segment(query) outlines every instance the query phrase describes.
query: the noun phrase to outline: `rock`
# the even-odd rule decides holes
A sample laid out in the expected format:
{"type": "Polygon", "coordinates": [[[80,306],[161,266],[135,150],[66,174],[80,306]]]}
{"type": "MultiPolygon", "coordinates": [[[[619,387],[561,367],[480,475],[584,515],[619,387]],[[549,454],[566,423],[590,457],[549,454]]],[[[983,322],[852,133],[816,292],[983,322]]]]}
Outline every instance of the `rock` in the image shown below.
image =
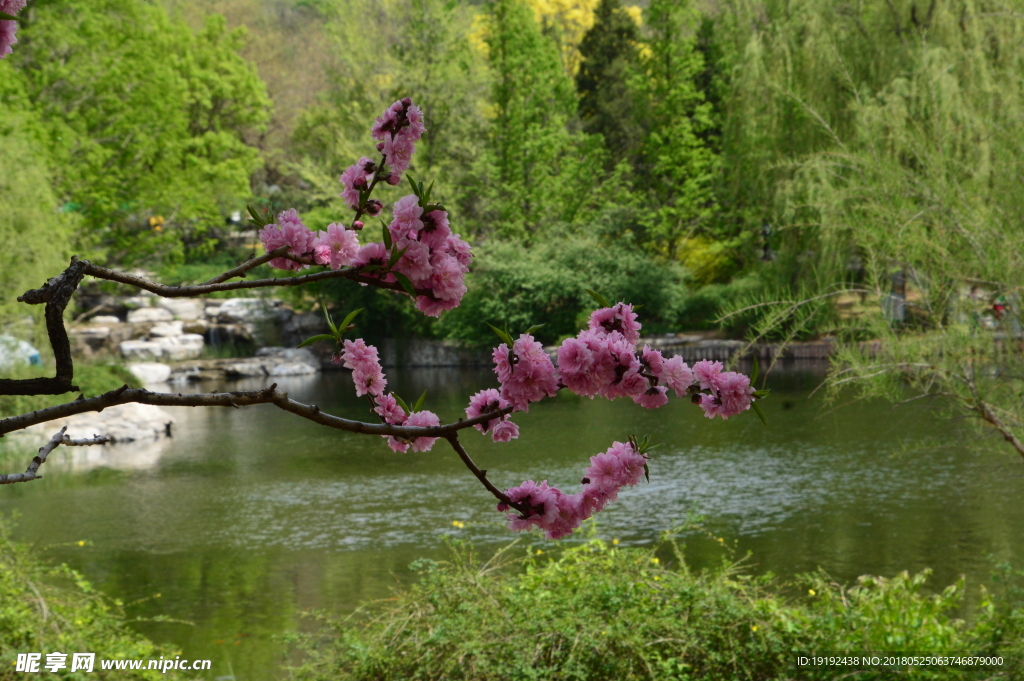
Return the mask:
{"type": "Polygon", "coordinates": [[[170,311],[177,320],[190,321],[201,319],[204,315],[204,301],[196,299],[161,298],[157,303],[159,307],[164,308],[170,311]]]}
{"type": "Polygon", "coordinates": [[[123,341],[119,346],[122,356],[129,360],[144,361],[159,359],[165,359],[171,361],[178,361],[197,358],[201,355],[205,344],[202,336],[197,334],[183,334],[179,336],[159,337],[149,341],[137,340],[123,341]]]}
{"type": "Polygon", "coordinates": [[[164,308],[150,307],[145,307],[129,311],[127,317],[127,321],[134,324],[138,323],[167,322],[174,320],[171,311],[164,308]]]}
{"type": "Polygon", "coordinates": [[[182,321],[173,321],[171,322],[163,322],[155,324],[149,331],[149,335],[156,338],[163,337],[169,337],[180,336],[184,333],[182,321]]]}
{"type": "Polygon", "coordinates": [[[37,437],[47,439],[64,426],[69,426],[66,435],[73,439],[84,439],[99,436],[106,436],[114,442],[128,442],[161,438],[170,435],[170,429],[175,419],[162,409],[153,405],[132,403],[105,408],[102,412],[87,412],[33,426],[25,430],[37,437]]]}
{"type": "Polygon", "coordinates": [[[267,358],[279,361],[298,362],[307,364],[314,367],[319,367],[320,363],[313,353],[306,348],[294,348],[276,347],[272,346],[258,349],[256,353],[257,357],[267,358]]]}
{"type": "Polygon", "coordinates": [[[41,364],[40,354],[38,350],[26,341],[20,340],[11,336],[3,335],[0,338],[0,368],[4,368],[16,365],[37,365],[41,364]]]}
{"type": "Polygon", "coordinates": [[[204,335],[209,327],[209,326],[204,319],[198,319],[196,320],[188,320],[183,322],[183,331],[187,333],[204,335]]]}
{"type": "Polygon", "coordinates": [[[161,358],[163,354],[163,348],[161,344],[152,341],[136,340],[123,341],[119,345],[119,351],[124,359],[144,362],[161,358]]]}
{"type": "Polygon", "coordinates": [[[119,324],[121,321],[118,317],[111,315],[98,315],[90,320],[90,324],[107,325],[119,324]]]}
{"type": "Polygon", "coordinates": [[[205,344],[203,336],[196,334],[183,334],[179,336],[159,338],[155,341],[163,346],[163,357],[171,361],[178,361],[197,358],[201,355],[205,344]]]}
{"type": "Polygon", "coordinates": [[[136,296],[128,297],[123,300],[123,304],[130,309],[147,308],[152,306],[154,297],[150,295],[138,295],[136,296]]]}
{"type": "Polygon", "coordinates": [[[275,364],[267,368],[267,374],[272,377],[283,376],[290,376],[314,374],[318,372],[318,368],[302,362],[284,362],[279,364],[275,364]]]}
{"type": "Polygon", "coordinates": [[[236,378],[260,376],[261,377],[267,375],[263,363],[251,361],[240,361],[222,365],[222,368],[228,378],[236,378]]]}
{"type": "Polygon", "coordinates": [[[86,340],[96,340],[100,341],[106,339],[110,334],[110,326],[100,326],[88,325],[90,326],[75,327],[70,330],[73,335],[84,338],[86,340]]]}
{"type": "Polygon", "coordinates": [[[208,305],[204,311],[206,317],[216,319],[219,313],[220,309],[220,305],[208,305]]]}
{"type": "Polygon", "coordinates": [[[165,382],[170,378],[171,372],[171,366],[161,363],[145,362],[143,363],[130,363],[127,367],[130,372],[144,384],[159,383],[165,382]]]}
{"type": "Polygon", "coordinates": [[[228,324],[258,321],[274,317],[271,301],[258,298],[233,298],[225,301],[219,308],[217,318],[220,323],[228,324]]]}

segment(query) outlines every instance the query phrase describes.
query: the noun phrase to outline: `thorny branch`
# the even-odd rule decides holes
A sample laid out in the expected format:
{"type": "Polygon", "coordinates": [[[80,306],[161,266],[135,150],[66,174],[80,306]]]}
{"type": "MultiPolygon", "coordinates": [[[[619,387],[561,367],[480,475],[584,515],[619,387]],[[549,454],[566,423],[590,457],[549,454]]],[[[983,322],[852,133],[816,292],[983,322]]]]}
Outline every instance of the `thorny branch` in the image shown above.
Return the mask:
{"type": "MultiPolygon", "coordinates": [[[[61,394],[80,390],[73,383],[73,365],[69,341],[63,320],[64,310],[85,275],[129,285],[165,297],[190,297],[219,291],[296,285],[333,278],[346,278],[361,283],[403,292],[401,285],[361,274],[357,266],[291,277],[229,282],[233,277],[244,277],[248,271],[277,257],[287,257],[309,265],[305,259],[289,256],[285,246],[261,256],[254,258],[199,285],[187,286],[168,286],[73,258],[68,268],[38,289],[28,291],[17,300],[30,304],[44,304],[48,336],[56,359],[57,373],[53,378],[0,379],[0,395],[28,395],[61,394]]],[[[75,401],[0,420],[0,436],[48,421],[128,403],[138,403],[165,406],[241,407],[267,403],[319,424],[350,432],[388,436],[409,440],[421,437],[438,437],[446,439],[470,470],[496,499],[515,508],[506,495],[487,479],[486,472],[478,468],[458,440],[457,431],[511,414],[512,407],[440,426],[420,427],[354,421],[324,413],[315,405],[306,405],[289,398],[287,393],[274,385],[259,391],[195,394],[159,393],[125,386],[91,398],[80,397],[75,401]]],[[[78,446],[106,443],[107,439],[73,440],[64,437],[65,427],[40,450],[25,473],[0,475],[0,485],[39,479],[37,469],[57,445],[78,446]]],[[[416,289],[416,294],[431,295],[432,291],[416,289]]]]}

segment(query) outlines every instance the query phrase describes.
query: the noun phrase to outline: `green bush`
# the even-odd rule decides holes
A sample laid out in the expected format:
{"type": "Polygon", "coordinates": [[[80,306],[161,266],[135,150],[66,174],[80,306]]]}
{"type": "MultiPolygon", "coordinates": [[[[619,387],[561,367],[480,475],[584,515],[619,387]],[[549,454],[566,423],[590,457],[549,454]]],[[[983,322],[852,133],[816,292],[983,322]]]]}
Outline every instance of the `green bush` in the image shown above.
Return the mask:
{"type": "Polygon", "coordinates": [[[510,241],[491,241],[475,249],[473,270],[467,278],[468,291],[460,307],[445,315],[438,326],[440,335],[474,344],[493,344],[494,338],[485,322],[497,325],[508,323],[510,330],[519,332],[535,324],[546,324],[537,336],[545,342],[552,342],[565,335],[575,335],[596,303],[584,289],[596,290],[612,301],[622,301],[644,306],[640,318],[646,332],[672,331],[677,311],[686,294],[685,270],[675,263],[659,264],[648,255],[626,244],[609,244],[592,237],[570,236],[539,242],[532,246],[510,241]]]}
{"type": "Polygon", "coordinates": [[[11,541],[8,528],[0,522],[0,681],[26,678],[25,673],[14,671],[18,653],[65,652],[70,669],[70,654],[74,652],[91,652],[96,654],[95,670],[90,674],[63,672],[61,679],[183,679],[174,670],[165,675],[157,671],[102,671],[100,659],[155,659],[161,656],[173,658],[177,652],[166,646],[159,646],[127,628],[122,603],[103,598],[81,575],[64,565],[54,567],[39,560],[24,546],[11,541]]]}
{"type": "MultiPolygon", "coordinates": [[[[483,681],[534,679],[699,679],[704,680],[833,679],[836,671],[794,666],[797,653],[822,652],[996,653],[1020,659],[1024,610],[1019,599],[996,606],[986,595],[977,622],[969,625],[950,616],[964,594],[962,582],[932,596],[922,592],[927,572],[913,576],[903,573],[891,579],[863,577],[851,588],[838,587],[824,573],[810,576],[783,588],[767,579],[745,576],[730,566],[700,574],[688,571],[677,548],[675,568],[662,564],[659,551],[615,548],[595,539],[549,560],[528,554],[513,571],[514,561],[493,560],[481,566],[467,545],[455,544],[455,559],[449,562],[418,561],[421,582],[389,600],[387,608],[364,612],[361,619],[332,623],[332,635],[325,641],[312,636],[299,639],[310,657],[293,675],[300,680],[457,679],[483,681]],[[778,595],[798,585],[798,597],[778,595]]],[[[856,679],[980,679],[993,673],[948,668],[939,673],[920,668],[862,673],[856,679]]]]}

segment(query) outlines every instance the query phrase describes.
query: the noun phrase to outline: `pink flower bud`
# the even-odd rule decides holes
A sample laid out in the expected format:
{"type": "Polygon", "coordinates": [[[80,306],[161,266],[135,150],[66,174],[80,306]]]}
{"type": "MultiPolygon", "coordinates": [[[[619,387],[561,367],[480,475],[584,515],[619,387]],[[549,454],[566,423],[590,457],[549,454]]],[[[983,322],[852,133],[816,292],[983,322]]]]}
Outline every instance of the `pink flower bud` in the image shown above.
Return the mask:
{"type": "Polygon", "coordinates": [[[353,188],[359,190],[364,190],[367,186],[367,182],[365,177],[360,176],[353,179],[352,184],[353,188]]]}
{"type": "Polygon", "coordinates": [[[354,231],[358,231],[364,228],[365,224],[361,221],[356,221],[352,224],[352,228],[354,231]]]}
{"type": "Polygon", "coordinates": [[[385,146],[385,142],[381,142],[376,145],[377,151],[382,152],[385,146]]]}
{"type": "Polygon", "coordinates": [[[379,215],[383,209],[383,203],[376,199],[371,199],[366,203],[365,210],[366,214],[370,215],[371,217],[379,215]]]}
{"type": "Polygon", "coordinates": [[[389,185],[394,186],[399,184],[401,180],[401,176],[397,173],[392,172],[387,176],[386,181],[389,185]]]}

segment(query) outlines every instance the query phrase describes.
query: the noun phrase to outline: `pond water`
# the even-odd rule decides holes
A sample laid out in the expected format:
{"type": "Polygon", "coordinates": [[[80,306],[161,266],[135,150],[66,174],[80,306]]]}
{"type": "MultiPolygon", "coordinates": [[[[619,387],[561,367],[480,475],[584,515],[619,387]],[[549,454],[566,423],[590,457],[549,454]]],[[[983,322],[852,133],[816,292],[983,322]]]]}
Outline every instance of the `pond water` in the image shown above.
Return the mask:
{"type": "MultiPolygon", "coordinates": [[[[105,593],[126,602],[131,616],[163,615],[183,622],[139,622],[135,626],[156,640],[173,642],[189,657],[215,660],[210,676],[260,681],[277,678],[288,651],[275,635],[314,626],[302,613],[311,607],[341,614],[416,578],[407,566],[418,557],[444,558],[446,536],[466,537],[487,554],[511,541],[492,500],[442,441],[428,454],[394,454],[378,439],[329,430],[266,405],[238,410],[174,409],[174,437],[162,444],[115,451],[57,450],[40,481],[0,488],[0,512],[20,512],[14,536],[34,543],[45,555],[75,567],[105,593]]],[[[628,490],[598,518],[597,535],[626,544],[650,544],[694,510],[706,516],[706,531],[685,536],[687,559],[696,567],[718,564],[725,554],[719,536],[758,573],[769,571],[785,577],[821,568],[845,583],[864,573],[886,575],[932,567],[937,588],[965,575],[974,594],[995,560],[1023,566],[1024,465],[997,443],[982,448],[958,445],[971,437],[964,424],[942,419],[923,400],[898,407],[868,401],[829,407],[808,396],[819,376],[783,373],[769,382],[775,393],[765,404],[767,430],[751,412],[726,422],[707,420],[685,400],[651,412],[626,403],[558,396],[518,416],[523,438],[497,446],[473,430],[462,437],[469,451],[500,488],[534,477],[574,489],[589,457],[630,434],[649,434],[662,443],[651,462],[651,481],[628,490]]],[[[460,415],[470,393],[495,384],[490,371],[391,370],[392,386],[407,398],[428,390],[427,406],[449,421],[460,415]]],[[[294,398],[350,418],[368,419],[365,403],[355,397],[348,373],[279,380],[294,398]]],[[[216,387],[251,390],[264,384],[257,380],[216,387]]],[[[9,468],[24,457],[3,457],[9,468]]]]}

